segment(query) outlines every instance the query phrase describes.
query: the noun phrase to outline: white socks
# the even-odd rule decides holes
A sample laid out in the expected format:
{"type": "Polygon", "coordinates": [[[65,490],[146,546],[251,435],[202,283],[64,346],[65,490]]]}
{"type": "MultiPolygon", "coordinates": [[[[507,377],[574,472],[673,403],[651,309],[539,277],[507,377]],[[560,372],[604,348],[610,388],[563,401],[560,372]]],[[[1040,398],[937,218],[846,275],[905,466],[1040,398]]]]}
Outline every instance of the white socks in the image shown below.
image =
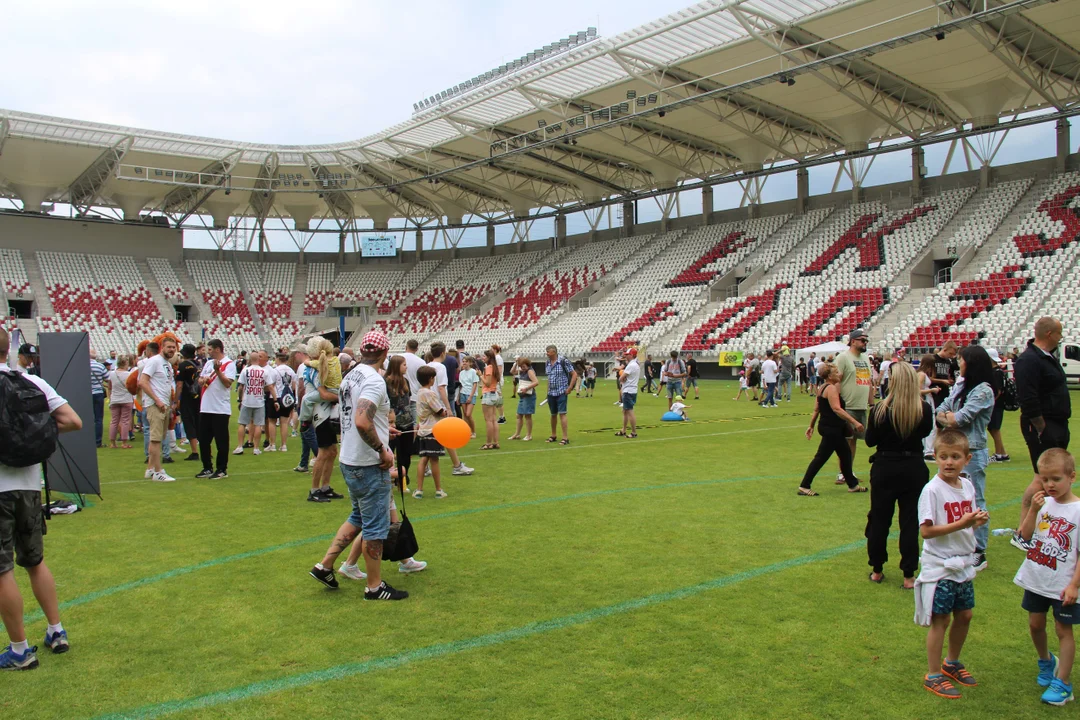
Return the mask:
{"type": "Polygon", "coordinates": [[[48,625],[48,633],[53,634],[63,632],[63,628],[62,623],[59,623],[55,625],[48,625]]]}
{"type": "Polygon", "coordinates": [[[23,655],[28,651],[29,647],[28,642],[26,640],[19,642],[11,642],[12,651],[18,654],[23,655]]]}

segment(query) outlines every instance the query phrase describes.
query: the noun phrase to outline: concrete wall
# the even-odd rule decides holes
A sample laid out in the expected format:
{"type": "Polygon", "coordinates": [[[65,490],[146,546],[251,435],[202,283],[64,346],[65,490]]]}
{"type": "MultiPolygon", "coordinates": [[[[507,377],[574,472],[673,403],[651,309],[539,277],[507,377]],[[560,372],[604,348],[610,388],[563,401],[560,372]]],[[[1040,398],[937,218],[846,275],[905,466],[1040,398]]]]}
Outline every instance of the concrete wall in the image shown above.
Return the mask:
{"type": "Polygon", "coordinates": [[[138,257],[163,257],[178,263],[182,256],[182,231],[150,224],[136,223],[121,223],[107,220],[71,219],[16,212],[0,212],[0,246],[13,249],[100,254],[105,255],[128,255],[138,257]]]}

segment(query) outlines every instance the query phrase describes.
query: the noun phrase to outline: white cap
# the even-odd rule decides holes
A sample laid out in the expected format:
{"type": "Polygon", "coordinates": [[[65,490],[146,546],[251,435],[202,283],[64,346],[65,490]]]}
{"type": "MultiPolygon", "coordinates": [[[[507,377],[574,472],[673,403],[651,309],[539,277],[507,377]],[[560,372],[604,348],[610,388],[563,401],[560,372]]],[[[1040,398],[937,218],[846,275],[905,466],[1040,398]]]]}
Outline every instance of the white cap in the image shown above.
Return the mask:
{"type": "Polygon", "coordinates": [[[1001,363],[1000,356],[996,348],[987,348],[987,352],[991,359],[996,363],[1001,363]]]}

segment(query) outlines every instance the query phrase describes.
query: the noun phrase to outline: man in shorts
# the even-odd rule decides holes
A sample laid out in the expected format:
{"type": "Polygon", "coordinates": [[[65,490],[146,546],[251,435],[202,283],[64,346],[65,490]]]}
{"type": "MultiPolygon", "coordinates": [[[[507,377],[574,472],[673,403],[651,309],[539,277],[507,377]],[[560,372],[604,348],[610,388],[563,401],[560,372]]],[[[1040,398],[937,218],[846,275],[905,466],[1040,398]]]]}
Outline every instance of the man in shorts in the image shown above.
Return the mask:
{"type": "Polygon", "coordinates": [[[698,384],[700,378],[696,359],[694,358],[693,354],[689,352],[685,354],[685,362],[687,370],[687,376],[685,382],[685,393],[688,397],[690,388],[694,387],[695,399],[700,399],[698,384]]]}
{"type": "MultiPolygon", "coordinates": [[[[44,527],[39,466],[13,467],[0,463],[0,615],[11,643],[0,655],[0,670],[29,670],[38,667],[37,648],[29,645],[25,631],[23,599],[15,580],[14,567],[18,565],[27,571],[34,594],[48,622],[44,643],[53,653],[65,653],[69,648],[68,638],[61,622],[54,578],[44,561],[43,533],[44,527]]],[[[59,396],[49,384],[36,375],[19,374],[35,385],[44,395],[59,432],[64,433],[82,429],[81,419],[63,397],[59,396]]],[[[0,372],[14,372],[7,364],[11,341],[6,330],[0,327],[0,372]]],[[[13,686],[6,692],[16,692],[13,686]]]]}
{"type": "Polygon", "coordinates": [[[237,380],[241,403],[237,433],[238,441],[233,455],[242,455],[244,451],[244,437],[245,429],[254,447],[253,454],[262,455],[259,442],[265,421],[265,410],[264,391],[267,378],[265,368],[260,365],[259,360],[260,352],[253,352],[252,362],[243,368],[237,380]]]}
{"type": "MultiPolygon", "coordinates": [[[[835,364],[841,375],[840,394],[844,402],[846,411],[865,428],[867,420],[867,411],[872,401],[873,384],[871,366],[865,354],[868,342],[865,332],[860,329],[855,329],[850,333],[848,342],[849,350],[838,354],[835,359],[835,364]]],[[[858,441],[865,437],[865,430],[854,434],[848,440],[852,455],[853,465],[858,441]]],[[[846,483],[840,474],[836,483],[846,483]]]]}
{"type": "Polygon", "coordinates": [[[679,356],[677,351],[673,350],[670,353],[670,358],[664,365],[664,374],[667,380],[667,393],[668,409],[670,409],[675,397],[684,395],[683,382],[687,375],[687,369],[686,365],[679,356]]]}
{"type": "Polygon", "coordinates": [[[637,348],[629,348],[625,354],[627,361],[626,365],[619,377],[619,381],[621,388],[621,399],[623,422],[621,431],[616,433],[616,435],[629,438],[636,438],[636,415],[634,409],[637,401],[638,389],[637,384],[641,375],[641,369],[637,359],[637,348]]]}
{"type": "Polygon", "coordinates": [[[308,572],[311,576],[329,588],[336,590],[339,586],[334,574],[333,565],[338,556],[350,546],[358,535],[362,535],[366,574],[365,600],[402,600],[408,598],[408,592],[395,589],[381,579],[381,565],[384,542],[389,535],[392,486],[390,470],[396,460],[388,445],[391,430],[389,420],[390,405],[386,384],[379,372],[389,349],[389,339],[381,332],[373,329],[361,339],[359,366],[342,381],[340,407],[342,439],[340,469],[348,486],[352,509],[350,516],[340,528],[322,560],[308,572]]]}
{"type": "Polygon", "coordinates": [[[162,446],[169,428],[169,422],[172,412],[175,383],[171,360],[177,351],[177,342],[171,337],[166,337],[161,341],[160,352],[147,360],[140,372],[138,383],[143,395],[149,433],[148,456],[148,471],[152,471],[151,478],[159,482],[171,482],[176,480],[162,470],[162,446]]]}
{"type": "Polygon", "coordinates": [[[568,360],[559,354],[556,345],[549,345],[546,349],[546,355],[545,372],[548,380],[547,401],[551,418],[551,433],[546,442],[551,443],[558,442],[562,445],[569,445],[567,411],[567,399],[569,391],[576,388],[579,379],[576,371],[568,360]],[[557,423],[561,423],[562,439],[558,440],[556,435],[557,423]]]}

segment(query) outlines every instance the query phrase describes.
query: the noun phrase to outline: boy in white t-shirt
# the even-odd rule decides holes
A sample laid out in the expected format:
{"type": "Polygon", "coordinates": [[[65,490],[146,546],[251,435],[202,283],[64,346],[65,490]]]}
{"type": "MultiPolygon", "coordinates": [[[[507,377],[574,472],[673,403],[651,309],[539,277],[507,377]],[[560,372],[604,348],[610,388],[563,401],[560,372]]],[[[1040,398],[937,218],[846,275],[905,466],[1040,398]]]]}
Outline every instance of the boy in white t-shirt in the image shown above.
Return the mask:
{"type": "Polygon", "coordinates": [[[1077,602],[1080,585],[1080,564],[1077,550],[1080,538],[1080,500],[1071,489],[1076,477],[1074,457],[1064,449],[1054,448],[1043,452],[1037,463],[1044,490],[1036,493],[1018,531],[1028,554],[1013,581],[1025,590],[1021,606],[1029,612],[1029,630],[1038,655],[1038,685],[1047,688],[1040,699],[1045,703],[1059,706],[1073,700],[1072,686],[1069,680],[1075,655],[1074,624],[1080,623],[1080,607],[1077,602]],[[1046,628],[1047,612],[1053,608],[1056,632],[1059,639],[1059,656],[1055,657],[1048,649],[1046,628]]]}
{"type": "Polygon", "coordinates": [[[953,683],[972,688],[978,683],[958,660],[969,628],[975,603],[973,581],[975,574],[975,527],[988,523],[988,512],[977,509],[973,484],[961,474],[971,455],[967,437],[957,429],[947,429],[938,433],[934,446],[938,472],[922,490],[918,505],[920,530],[924,543],[920,561],[921,571],[915,583],[916,623],[929,628],[926,642],[929,671],[924,680],[925,690],[947,699],[960,699],[960,693],[953,683]],[[942,648],[951,620],[954,624],[949,639],[945,663],[941,662],[942,648]]]}
{"type": "Polygon", "coordinates": [[[686,412],[686,408],[693,407],[681,402],[681,398],[677,398],[673,403],[670,410],[680,415],[685,420],[690,420],[686,412]]]}

